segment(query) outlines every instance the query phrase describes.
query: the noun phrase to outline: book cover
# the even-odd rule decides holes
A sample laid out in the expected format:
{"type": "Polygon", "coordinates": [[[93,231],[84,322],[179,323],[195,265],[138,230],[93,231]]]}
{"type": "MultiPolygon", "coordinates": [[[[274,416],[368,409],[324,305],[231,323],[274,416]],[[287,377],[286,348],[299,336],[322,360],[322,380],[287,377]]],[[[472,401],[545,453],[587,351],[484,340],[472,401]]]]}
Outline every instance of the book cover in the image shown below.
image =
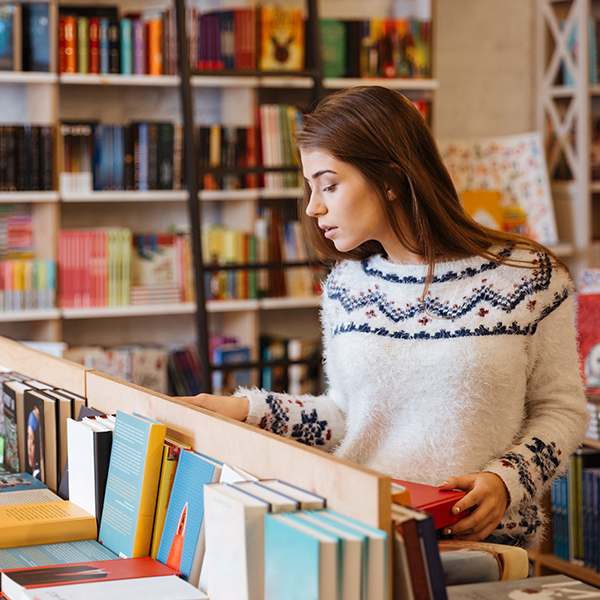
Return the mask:
{"type": "Polygon", "coordinates": [[[159,548],[174,480],[177,467],[182,449],[191,449],[188,445],[172,439],[166,438],[164,443],[163,452],[154,523],[153,528],[150,554],[153,558],[157,558],[159,548]]]}
{"type": "Polygon", "coordinates": [[[60,497],[49,490],[47,486],[42,482],[28,473],[18,473],[14,474],[4,474],[0,475],[0,506],[61,501],[60,497]]]}
{"type": "Polygon", "coordinates": [[[212,483],[204,487],[206,530],[206,564],[207,592],[212,598],[235,598],[241,600],[250,600],[264,597],[264,516],[270,509],[270,504],[236,487],[225,483],[212,483]]]}
{"type": "Polygon", "coordinates": [[[32,389],[27,389],[24,394],[24,405],[25,425],[27,433],[27,442],[25,471],[42,480],[53,491],[58,490],[58,477],[56,411],[56,401],[42,392],[32,389]]]}
{"type": "Polygon", "coordinates": [[[49,7],[48,3],[44,2],[22,3],[23,47],[23,71],[49,72],[50,68],[50,30],[49,7]]]}
{"type": "Polygon", "coordinates": [[[131,19],[127,18],[123,18],[120,22],[120,42],[121,46],[120,51],[120,62],[121,60],[120,71],[122,75],[129,75],[133,74],[133,24],[131,19]]]}
{"type": "Polygon", "coordinates": [[[71,584],[59,587],[55,586],[41,588],[37,588],[27,595],[21,598],[34,600],[104,600],[108,598],[127,598],[131,600],[162,600],[169,598],[180,600],[208,600],[208,596],[196,588],[175,575],[170,576],[148,577],[107,581],[97,581],[81,584],[71,584]]]}
{"type": "Polygon", "coordinates": [[[565,575],[550,575],[545,576],[498,582],[490,582],[448,586],[447,591],[449,600],[515,600],[533,597],[542,598],[584,598],[589,599],[600,598],[600,589],[565,575]]]}
{"type": "Polygon", "coordinates": [[[163,447],[166,430],[165,425],[137,416],[117,411],[101,524],[98,540],[118,555],[129,558],[147,555],[149,553],[163,447]]]}
{"type": "Polygon", "coordinates": [[[300,70],[304,69],[305,47],[305,30],[303,16],[301,10],[268,5],[260,7],[259,12],[260,42],[259,69],[266,71],[273,71],[282,70],[289,71],[300,70]]]}
{"type": "Polygon", "coordinates": [[[104,560],[114,560],[119,559],[116,555],[93,539],[84,540],[8,548],[0,549],[0,570],[11,569],[21,569],[30,567],[104,560]]]}
{"type": "Polygon", "coordinates": [[[21,70],[21,5],[14,3],[0,5],[0,70],[18,71],[21,70]]]}
{"type": "MultiPolygon", "coordinates": [[[[238,369],[234,368],[225,370],[213,370],[212,377],[213,393],[219,395],[229,395],[233,393],[237,387],[250,385],[250,371],[247,369],[238,369]]],[[[245,345],[237,344],[224,344],[215,348],[213,352],[213,366],[219,366],[241,364],[250,362],[250,347],[245,345]]]]}
{"type": "Polygon", "coordinates": [[[582,371],[586,383],[588,387],[600,387],[600,293],[579,293],[577,296],[577,314],[576,323],[578,335],[579,353],[582,371]]]}
{"type": "Polygon", "coordinates": [[[24,424],[25,420],[24,407],[24,392],[30,387],[20,381],[6,381],[2,382],[3,405],[4,455],[3,465],[5,469],[13,473],[18,473],[26,470],[26,440],[27,430],[24,424]]]}
{"type": "Polygon", "coordinates": [[[321,47],[321,54],[323,70],[323,76],[330,78],[346,77],[346,57],[347,39],[346,41],[347,30],[343,21],[339,19],[320,19],[321,47]]]}
{"type": "MultiPolygon", "coordinates": [[[[444,491],[440,490],[436,487],[392,478],[392,482],[405,488],[409,491],[410,497],[411,507],[430,513],[434,519],[435,529],[446,527],[456,522],[468,515],[468,511],[464,511],[457,515],[452,514],[451,510],[453,505],[467,494],[463,491],[458,490],[444,491]]],[[[399,496],[392,494],[392,500],[402,502],[402,500],[399,496]]]]}
{"type": "Polygon", "coordinates": [[[264,541],[265,555],[265,597],[271,600],[297,600],[309,598],[338,598],[338,543],[335,537],[298,522],[289,517],[288,513],[267,513],[264,522],[265,537],[264,541]]]}
{"type": "Polygon", "coordinates": [[[90,54],[89,31],[89,17],[78,15],[76,18],[76,25],[77,29],[76,36],[77,62],[77,72],[80,73],[85,74],[89,73],[89,60],[90,54]]]}
{"type": "MultiPolygon", "coordinates": [[[[51,588],[84,583],[116,581],[127,579],[170,577],[176,576],[178,572],[149,557],[127,559],[91,561],[30,567],[19,569],[10,569],[2,571],[2,589],[10,597],[21,597],[29,594],[35,597],[37,588],[51,588]]],[[[56,589],[58,595],[61,591],[56,589]]]]}
{"type": "Polygon", "coordinates": [[[176,472],[158,553],[157,560],[178,569],[184,578],[194,585],[198,585],[205,547],[204,532],[205,523],[204,518],[205,510],[203,492],[204,484],[215,482],[219,480],[222,465],[192,450],[186,450],[181,453],[176,472]]]}
{"type": "Polygon", "coordinates": [[[290,515],[292,519],[296,519],[312,528],[332,536],[337,540],[338,568],[338,597],[342,600],[360,600],[362,596],[363,558],[363,544],[365,544],[364,536],[351,532],[339,526],[318,519],[307,511],[297,511],[290,515]]]}
{"type": "Polygon", "coordinates": [[[97,532],[96,521],[94,517],[76,505],[68,501],[31,504],[0,506],[0,547],[5,548],[29,545],[34,545],[96,538],[97,532]]]}
{"type": "Polygon", "coordinates": [[[69,418],[67,422],[69,465],[69,499],[96,517],[99,523],[101,522],[112,443],[112,431],[100,425],[94,426],[89,420],[77,421],[69,418]]]}
{"type": "Polygon", "coordinates": [[[355,519],[350,518],[330,509],[312,510],[313,515],[319,519],[324,519],[353,533],[365,536],[366,542],[363,546],[363,596],[371,600],[385,600],[388,596],[388,536],[385,531],[368,526],[355,519]]]}

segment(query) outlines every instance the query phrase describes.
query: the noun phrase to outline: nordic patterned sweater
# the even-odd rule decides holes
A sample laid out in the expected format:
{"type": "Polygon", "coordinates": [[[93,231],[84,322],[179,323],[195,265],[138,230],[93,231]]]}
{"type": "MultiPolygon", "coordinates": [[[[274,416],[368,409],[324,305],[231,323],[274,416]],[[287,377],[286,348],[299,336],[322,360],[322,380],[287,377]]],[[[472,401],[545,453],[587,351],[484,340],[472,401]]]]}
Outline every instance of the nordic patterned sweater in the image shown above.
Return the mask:
{"type": "Polygon", "coordinates": [[[428,266],[395,264],[377,255],[366,261],[343,261],[328,276],[321,300],[325,367],[330,389],[326,396],[295,396],[243,388],[235,393],[250,398],[249,423],[399,478],[438,486],[448,477],[487,471],[500,475],[510,493],[510,502],[501,523],[492,535],[495,541],[535,547],[541,539],[544,519],[538,501],[581,441],[589,418],[577,358],[572,287],[565,271],[547,267],[548,256],[526,249],[504,249],[503,255],[536,263],[536,269],[500,265],[477,256],[438,264],[423,307],[421,300],[428,266]]]}

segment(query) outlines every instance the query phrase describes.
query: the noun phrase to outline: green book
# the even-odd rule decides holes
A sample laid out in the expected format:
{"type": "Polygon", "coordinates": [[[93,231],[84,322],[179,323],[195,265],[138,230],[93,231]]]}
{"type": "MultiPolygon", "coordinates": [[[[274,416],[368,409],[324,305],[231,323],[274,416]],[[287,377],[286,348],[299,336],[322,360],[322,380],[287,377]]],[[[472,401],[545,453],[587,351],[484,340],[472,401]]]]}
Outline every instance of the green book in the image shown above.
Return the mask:
{"type": "Polygon", "coordinates": [[[90,53],[89,34],[89,18],[84,16],[77,16],[77,72],[85,74],[89,73],[89,57],[90,53]]]}
{"type": "Polygon", "coordinates": [[[335,19],[321,19],[320,22],[323,75],[327,78],[336,78],[346,76],[346,28],[342,20],[335,19]]]}

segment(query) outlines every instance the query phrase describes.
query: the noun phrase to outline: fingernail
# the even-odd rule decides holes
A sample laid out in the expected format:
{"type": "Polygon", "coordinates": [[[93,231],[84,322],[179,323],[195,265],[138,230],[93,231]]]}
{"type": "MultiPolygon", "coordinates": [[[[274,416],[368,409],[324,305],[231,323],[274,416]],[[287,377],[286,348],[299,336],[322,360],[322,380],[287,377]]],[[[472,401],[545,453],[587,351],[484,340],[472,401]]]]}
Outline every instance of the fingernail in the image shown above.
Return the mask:
{"type": "Polygon", "coordinates": [[[449,528],[447,528],[443,530],[443,534],[446,535],[450,535],[452,534],[452,530],[449,528]]]}
{"type": "Polygon", "coordinates": [[[444,483],[438,484],[440,485],[437,487],[442,487],[446,485],[447,485],[448,482],[446,481],[442,482],[444,483]]]}
{"type": "Polygon", "coordinates": [[[456,506],[452,508],[453,515],[454,514],[459,514],[461,511],[462,510],[458,507],[456,506]]]}

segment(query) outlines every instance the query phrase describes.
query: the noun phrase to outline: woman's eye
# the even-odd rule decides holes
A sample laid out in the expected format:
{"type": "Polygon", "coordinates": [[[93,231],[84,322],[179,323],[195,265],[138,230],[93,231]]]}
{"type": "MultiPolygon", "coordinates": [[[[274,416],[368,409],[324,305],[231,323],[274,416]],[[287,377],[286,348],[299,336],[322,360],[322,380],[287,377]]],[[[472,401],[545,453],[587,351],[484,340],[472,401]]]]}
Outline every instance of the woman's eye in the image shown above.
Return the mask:
{"type": "Polygon", "coordinates": [[[338,184],[332,184],[332,185],[325,187],[324,187],[322,191],[325,192],[332,192],[336,189],[337,185],[338,184]]]}

